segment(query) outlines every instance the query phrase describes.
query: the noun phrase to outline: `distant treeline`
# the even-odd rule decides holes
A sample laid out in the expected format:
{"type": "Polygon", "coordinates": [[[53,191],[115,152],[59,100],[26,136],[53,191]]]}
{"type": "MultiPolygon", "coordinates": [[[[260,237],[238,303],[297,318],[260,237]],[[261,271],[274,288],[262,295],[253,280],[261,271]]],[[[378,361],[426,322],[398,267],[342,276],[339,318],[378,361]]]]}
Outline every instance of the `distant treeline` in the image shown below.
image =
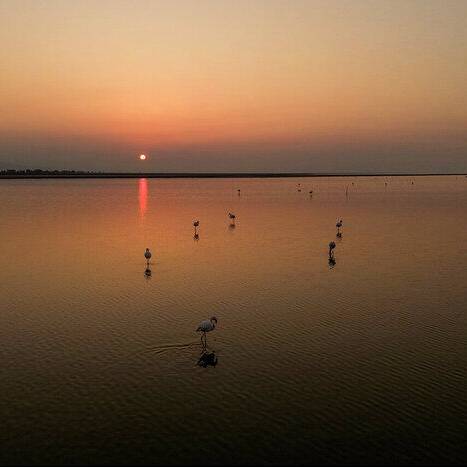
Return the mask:
{"type": "Polygon", "coordinates": [[[0,176],[3,175],[75,175],[92,174],[93,172],[80,171],[70,170],[50,170],[34,169],[16,170],[11,169],[7,170],[0,170],[0,176]]]}

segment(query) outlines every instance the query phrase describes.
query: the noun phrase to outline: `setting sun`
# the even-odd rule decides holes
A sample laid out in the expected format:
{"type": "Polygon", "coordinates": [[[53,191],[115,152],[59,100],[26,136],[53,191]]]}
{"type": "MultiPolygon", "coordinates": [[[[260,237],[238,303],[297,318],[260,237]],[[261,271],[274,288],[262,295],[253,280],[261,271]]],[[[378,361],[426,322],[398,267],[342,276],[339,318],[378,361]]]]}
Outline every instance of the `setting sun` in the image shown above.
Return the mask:
{"type": "Polygon", "coordinates": [[[139,157],[139,159],[143,161],[146,160],[146,156],[145,154],[141,154],[139,157]]]}

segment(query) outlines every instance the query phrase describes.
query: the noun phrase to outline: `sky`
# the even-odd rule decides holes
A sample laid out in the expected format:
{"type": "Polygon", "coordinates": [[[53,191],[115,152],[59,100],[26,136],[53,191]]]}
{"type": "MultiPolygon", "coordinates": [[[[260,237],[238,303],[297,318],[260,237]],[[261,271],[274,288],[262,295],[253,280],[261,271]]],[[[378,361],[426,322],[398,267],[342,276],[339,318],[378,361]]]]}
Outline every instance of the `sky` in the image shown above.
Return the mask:
{"type": "Polygon", "coordinates": [[[373,0],[158,0],[0,0],[0,168],[33,168],[113,171],[208,172],[401,172],[467,172],[467,0],[373,0]],[[142,152],[148,156],[145,162],[137,158],[142,152]]]}

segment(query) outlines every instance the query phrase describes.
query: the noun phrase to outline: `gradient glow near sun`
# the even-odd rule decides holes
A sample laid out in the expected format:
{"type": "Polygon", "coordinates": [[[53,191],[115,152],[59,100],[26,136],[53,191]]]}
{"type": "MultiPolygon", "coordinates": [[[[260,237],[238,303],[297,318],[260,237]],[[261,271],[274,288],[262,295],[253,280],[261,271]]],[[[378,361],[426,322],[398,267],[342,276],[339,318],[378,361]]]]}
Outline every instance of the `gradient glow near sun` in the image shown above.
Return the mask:
{"type": "Polygon", "coordinates": [[[144,154],[140,154],[139,157],[140,160],[142,161],[146,160],[146,155],[144,154]]]}

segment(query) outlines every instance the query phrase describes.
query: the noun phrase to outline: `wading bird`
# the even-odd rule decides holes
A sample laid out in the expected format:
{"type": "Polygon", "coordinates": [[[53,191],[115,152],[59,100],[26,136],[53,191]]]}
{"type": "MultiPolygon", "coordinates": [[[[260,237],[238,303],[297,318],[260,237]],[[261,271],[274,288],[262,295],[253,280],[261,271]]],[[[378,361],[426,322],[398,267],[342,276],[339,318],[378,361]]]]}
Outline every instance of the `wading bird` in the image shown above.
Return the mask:
{"type": "Polygon", "coordinates": [[[195,237],[197,234],[197,229],[200,223],[199,220],[197,220],[193,222],[194,230],[195,237]]]}
{"type": "Polygon", "coordinates": [[[236,218],[235,214],[229,212],[228,215],[231,220],[231,221],[234,226],[235,222],[235,218],[236,218]]]}
{"type": "Polygon", "coordinates": [[[331,241],[329,244],[329,257],[330,259],[333,258],[334,253],[333,252],[334,248],[335,250],[336,244],[334,241],[331,241]]]}
{"type": "Polygon", "coordinates": [[[201,322],[196,330],[196,332],[201,332],[201,340],[203,343],[203,336],[205,342],[206,338],[206,333],[214,330],[218,320],[214,315],[213,317],[212,317],[208,320],[204,320],[201,322]]]}
{"type": "Polygon", "coordinates": [[[340,233],[340,228],[342,227],[343,221],[342,219],[338,220],[336,224],[337,232],[336,236],[339,237],[343,236],[342,235],[341,231],[340,233]]]}
{"type": "Polygon", "coordinates": [[[144,254],[145,257],[147,261],[148,266],[149,265],[149,261],[152,256],[151,252],[150,252],[149,248],[146,248],[146,250],[144,254]]]}

